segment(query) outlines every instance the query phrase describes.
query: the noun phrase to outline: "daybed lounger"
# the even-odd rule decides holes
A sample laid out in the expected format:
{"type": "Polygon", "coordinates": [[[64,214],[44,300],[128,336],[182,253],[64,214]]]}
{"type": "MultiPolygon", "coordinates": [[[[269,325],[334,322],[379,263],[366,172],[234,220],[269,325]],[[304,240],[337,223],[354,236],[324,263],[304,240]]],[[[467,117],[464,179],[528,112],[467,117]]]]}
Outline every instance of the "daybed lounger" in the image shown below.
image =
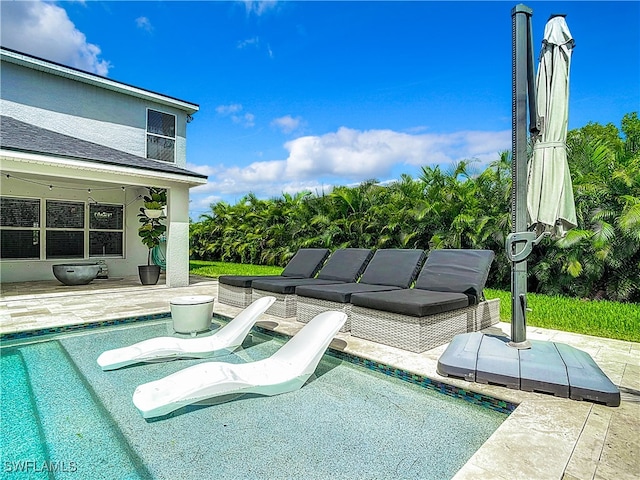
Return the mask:
{"type": "Polygon", "coordinates": [[[149,418],[165,415],[187,405],[204,401],[210,398],[232,394],[256,393],[269,396],[290,392],[301,388],[315,370],[322,356],[346,319],[346,315],[339,312],[325,312],[315,318],[269,358],[244,364],[234,364],[222,362],[206,362],[190,367],[159,380],[138,386],[133,395],[133,403],[141,412],[144,418],[149,418]]]}
{"type": "Polygon", "coordinates": [[[380,292],[394,290],[407,289],[414,281],[425,258],[424,250],[412,249],[379,249],[375,254],[365,270],[359,282],[335,285],[319,286],[300,286],[296,288],[297,302],[297,320],[305,323],[322,311],[333,310],[341,311],[347,314],[348,318],[342,331],[349,331],[350,327],[351,295],[360,292],[380,292]]]}
{"type": "Polygon", "coordinates": [[[221,355],[232,351],[241,345],[250,330],[254,326],[258,319],[269,307],[275,301],[275,297],[266,297],[254,302],[214,334],[206,337],[185,339],[173,337],[159,337],[143,341],[130,346],[111,350],[103,352],[97,359],[99,366],[104,370],[111,370],[138,363],[169,361],[181,358],[207,358],[221,355]]]}
{"type": "Polygon", "coordinates": [[[483,291],[494,255],[491,250],[436,250],[431,252],[417,280],[414,288],[391,292],[354,294],[351,298],[351,335],[419,353],[451,341],[456,334],[480,330],[499,321],[499,299],[483,302],[483,291]]]}
{"type": "Polygon", "coordinates": [[[252,281],[258,279],[310,278],[314,277],[320,269],[329,255],[330,250],[322,248],[304,248],[299,250],[288,263],[281,274],[276,276],[254,276],[228,275],[220,276],[218,280],[218,298],[221,303],[243,308],[249,305],[252,301],[252,281]]]}
{"type": "Polygon", "coordinates": [[[298,279],[286,279],[256,280],[252,282],[253,292],[252,296],[253,300],[266,296],[276,296],[276,301],[266,313],[285,318],[296,316],[296,301],[295,288],[301,285],[325,285],[354,282],[360,277],[372,256],[372,250],[360,248],[347,248],[337,250],[332,254],[319,272],[316,278],[298,279]]]}

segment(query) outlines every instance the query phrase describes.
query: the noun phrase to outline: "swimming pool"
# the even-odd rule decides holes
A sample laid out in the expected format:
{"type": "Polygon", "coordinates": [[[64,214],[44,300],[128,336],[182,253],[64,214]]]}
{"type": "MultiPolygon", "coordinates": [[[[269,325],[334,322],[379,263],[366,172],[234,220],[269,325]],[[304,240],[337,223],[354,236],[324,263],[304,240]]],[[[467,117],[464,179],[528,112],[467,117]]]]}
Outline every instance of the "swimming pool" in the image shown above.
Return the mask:
{"type": "MultiPolygon", "coordinates": [[[[377,372],[365,362],[342,354],[325,355],[311,381],[297,392],[271,397],[248,395],[207,406],[189,406],[158,420],[144,420],[130,401],[136,386],[203,361],[193,360],[140,365],[104,373],[95,362],[102,351],[170,333],[170,321],[103,329],[2,349],[2,478],[97,478],[116,479],[155,478],[161,479],[226,478],[316,478],[437,479],[450,478],[505,420],[507,414],[454,398],[377,372]],[[369,367],[353,365],[354,360],[369,367]]],[[[274,353],[285,340],[254,329],[242,350],[218,359],[235,363],[260,359],[274,353]]]]}

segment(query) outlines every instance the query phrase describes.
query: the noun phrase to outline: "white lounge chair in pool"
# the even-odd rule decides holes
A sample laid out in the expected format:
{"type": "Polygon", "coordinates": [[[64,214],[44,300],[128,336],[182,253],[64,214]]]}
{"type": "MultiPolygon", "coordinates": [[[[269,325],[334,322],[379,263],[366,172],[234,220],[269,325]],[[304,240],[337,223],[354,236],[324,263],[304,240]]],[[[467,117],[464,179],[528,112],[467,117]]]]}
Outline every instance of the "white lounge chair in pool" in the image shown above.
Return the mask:
{"type": "Polygon", "coordinates": [[[345,313],[333,311],[322,313],[315,317],[273,355],[263,360],[241,364],[234,364],[223,362],[207,362],[192,366],[159,380],[140,385],[133,394],[133,403],[141,412],[144,418],[163,416],[184,406],[205,401],[210,398],[233,394],[255,393],[270,396],[290,392],[301,388],[313,373],[330,343],[348,318],[345,313]]]}
{"type": "Polygon", "coordinates": [[[252,303],[226,325],[214,334],[209,336],[198,338],[157,337],[137,343],[133,345],[103,352],[96,361],[103,370],[111,370],[138,363],[147,363],[169,361],[181,358],[206,358],[218,356],[232,351],[241,345],[250,330],[254,326],[258,319],[275,301],[275,297],[264,297],[252,303]]]}

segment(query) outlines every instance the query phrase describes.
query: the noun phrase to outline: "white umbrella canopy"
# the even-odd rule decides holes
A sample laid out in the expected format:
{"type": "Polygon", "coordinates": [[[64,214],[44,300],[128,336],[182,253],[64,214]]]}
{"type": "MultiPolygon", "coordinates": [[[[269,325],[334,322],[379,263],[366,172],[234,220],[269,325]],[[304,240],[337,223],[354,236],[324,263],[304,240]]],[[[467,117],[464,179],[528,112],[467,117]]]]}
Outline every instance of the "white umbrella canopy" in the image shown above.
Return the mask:
{"type": "Polygon", "coordinates": [[[541,132],[534,146],[533,156],[529,163],[527,197],[527,204],[531,225],[535,225],[538,234],[549,232],[556,237],[563,237],[567,231],[577,226],[574,198],[571,179],[567,161],[566,143],[568,119],[569,76],[571,58],[574,42],[566,22],[563,16],[554,16],[546,24],[536,83],[537,97],[536,103],[541,132]]]}

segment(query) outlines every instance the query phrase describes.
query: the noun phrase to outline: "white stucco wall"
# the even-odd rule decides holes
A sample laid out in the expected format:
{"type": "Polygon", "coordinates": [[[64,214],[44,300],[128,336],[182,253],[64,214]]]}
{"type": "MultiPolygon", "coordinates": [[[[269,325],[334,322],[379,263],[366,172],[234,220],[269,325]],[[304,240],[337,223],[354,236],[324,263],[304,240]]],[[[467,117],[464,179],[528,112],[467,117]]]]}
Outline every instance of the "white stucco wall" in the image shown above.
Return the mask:
{"type": "MultiPolygon", "coordinates": [[[[2,50],[2,74],[0,78],[0,114],[40,127],[142,157],[146,157],[146,121],[148,108],[176,115],[176,166],[186,168],[186,128],[187,112],[196,113],[197,105],[80,72],[49,64],[40,60],[14,59],[15,54],[2,50]]],[[[146,186],[168,189],[167,282],[168,286],[185,286],[189,283],[188,232],[189,188],[205,182],[199,178],[134,168],[93,164],[71,159],[46,157],[35,153],[3,151],[0,157],[0,193],[4,196],[69,200],[87,202],[89,195],[100,203],[125,204],[124,257],[95,257],[69,260],[92,262],[102,258],[107,261],[110,277],[137,275],[137,267],[147,263],[147,250],[138,237],[138,212],[143,203],[137,196],[147,193],[146,186]],[[47,185],[56,186],[51,191],[47,185]]],[[[64,259],[44,260],[0,260],[0,282],[11,282],[53,279],[52,264],[64,263],[64,259]]]]}
{"type": "Polygon", "coordinates": [[[0,91],[2,95],[0,102],[0,113],[37,126],[120,150],[137,156],[146,157],[146,129],[147,107],[170,114],[176,115],[176,142],[175,165],[185,168],[186,164],[186,113],[176,108],[90,85],[3,61],[0,79],[0,91]]]}
{"type": "Polygon", "coordinates": [[[189,200],[188,189],[177,187],[168,190],[168,203],[171,207],[168,214],[167,267],[167,271],[166,282],[168,286],[173,287],[187,286],[189,283],[189,218],[188,214],[189,200]]]}

